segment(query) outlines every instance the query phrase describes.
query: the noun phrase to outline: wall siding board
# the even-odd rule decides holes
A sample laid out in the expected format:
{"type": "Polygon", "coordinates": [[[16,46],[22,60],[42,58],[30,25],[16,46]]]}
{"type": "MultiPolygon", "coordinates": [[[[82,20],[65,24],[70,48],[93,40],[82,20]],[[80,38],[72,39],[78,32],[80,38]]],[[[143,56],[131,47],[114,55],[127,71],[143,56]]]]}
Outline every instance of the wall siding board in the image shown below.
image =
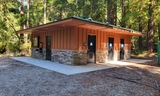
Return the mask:
{"type": "Polygon", "coordinates": [[[71,46],[72,39],[71,41],[72,37],[72,32],[71,28],[69,28],[70,32],[69,30],[69,37],[70,35],[69,40],[69,49],[72,49],[71,46]]]}
{"type": "Polygon", "coordinates": [[[63,41],[64,37],[64,27],[61,31],[61,49],[64,49],[64,43],[63,41]]]}
{"type": "Polygon", "coordinates": [[[64,42],[63,40],[64,45],[64,49],[67,49],[67,37],[66,39],[67,35],[66,37],[67,33],[67,28],[65,28],[64,31],[64,42]]]}
{"type": "Polygon", "coordinates": [[[74,45],[75,47],[74,48],[78,50],[78,44],[79,46],[78,38],[79,40],[78,35],[78,28],[74,28],[74,45]]]}
{"type": "Polygon", "coordinates": [[[70,30],[71,29],[67,28],[67,38],[66,36],[67,40],[67,49],[71,48],[70,47],[70,30]]]}
{"type": "Polygon", "coordinates": [[[58,30],[56,30],[55,35],[55,47],[57,50],[58,46],[58,30]]]}
{"type": "Polygon", "coordinates": [[[71,48],[72,50],[75,49],[74,46],[75,48],[74,43],[75,42],[74,38],[75,34],[74,36],[75,32],[74,34],[74,29],[75,28],[71,27],[71,48]]]}
{"type": "Polygon", "coordinates": [[[100,49],[100,42],[99,44],[100,40],[100,33],[101,32],[97,31],[97,49],[100,49]]]}
{"type": "Polygon", "coordinates": [[[96,35],[96,50],[106,50],[106,44],[108,44],[108,37],[110,37],[114,38],[114,48],[115,50],[119,50],[120,48],[120,40],[121,38],[125,40],[125,45],[126,45],[129,47],[126,49],[130,50],[131,48],[131,36],[119,34],[116,34],[116,35],[110,32],[104,32],[96,30],[87,29],[83,28],[71,27],[65,28],[65,27],[62,29],[56,29],[51,31],[41,32],[34,32],[33,31],[32,36],[40,36],[40,42],[44,43],[43,44],[43,48],[46,48],[46,36],[52,36],[52,49],[58,49],[75,50],[87,50],[87,46],[83,46],[85,45],[83,44],[86,43],[86,45],[88,45],[88,36],[89,34],[96,35]]]}
{"type": "Polygon", "coordinates": [[[87,39],[86,41],[87,38],[86,33],[87,35],[86,30],[87,29],[83,29],[83,49],[86,49],[86,46],[84,46],[84,43],[88,44],[87,43],[87,39]]]}
{"type": "Polygon", "coordinates": [[[82,28],[79,28],[79,48],[81,51],[82,47],[82,28]]]}

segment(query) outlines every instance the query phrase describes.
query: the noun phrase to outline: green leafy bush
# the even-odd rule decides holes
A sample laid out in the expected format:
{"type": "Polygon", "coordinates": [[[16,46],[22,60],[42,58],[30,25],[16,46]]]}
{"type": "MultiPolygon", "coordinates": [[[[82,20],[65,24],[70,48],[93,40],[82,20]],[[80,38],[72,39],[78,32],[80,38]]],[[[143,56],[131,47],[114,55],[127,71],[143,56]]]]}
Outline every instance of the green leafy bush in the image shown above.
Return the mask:
{"type": "Polygon", "coordinates": [[[7,47],[3,44],[1,43],[3,42],[0,42],[0,54],[2,54],[6,52],[6,48],[4,47],[7,47]]]}
{"type": "Polygon", "coordinates": [[[9,41],[8,46],[9,51],[14,53],[19,52],[21,51],[20,47],[20,43],[18,42],[16,42],[12,43],[14,42],[10,42],[9,41]]]}

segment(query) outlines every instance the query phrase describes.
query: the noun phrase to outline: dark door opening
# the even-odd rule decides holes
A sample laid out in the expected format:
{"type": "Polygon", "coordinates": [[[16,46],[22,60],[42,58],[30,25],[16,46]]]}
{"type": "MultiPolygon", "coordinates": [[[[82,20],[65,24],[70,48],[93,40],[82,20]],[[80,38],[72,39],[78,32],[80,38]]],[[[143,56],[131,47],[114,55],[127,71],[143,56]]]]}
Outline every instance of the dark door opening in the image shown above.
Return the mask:
{"type": "Polygon", "coordinates": [[[96,50],[96,36],[94,35],[88,35],[88,47],[87,58],[87,62],[90,63],[95,63],[95,62],[96,54],[95,56],[96,50]]]}
{"type": "Polygon", "coordinates": [[[109,41],[108,39],[109,42],[108,53],[108,60],[113,60],[114,52],[114,38],[109,37],[109,41]]]}
{"type": "Polygon", "coordinates": [[[120,39],[120,60],[124,60],[124,39],[120,39]]]}
{"type": "Polygon", "coordinates": [[[51,60],[51,36],[46,36],[46,60],[51,60]]]}

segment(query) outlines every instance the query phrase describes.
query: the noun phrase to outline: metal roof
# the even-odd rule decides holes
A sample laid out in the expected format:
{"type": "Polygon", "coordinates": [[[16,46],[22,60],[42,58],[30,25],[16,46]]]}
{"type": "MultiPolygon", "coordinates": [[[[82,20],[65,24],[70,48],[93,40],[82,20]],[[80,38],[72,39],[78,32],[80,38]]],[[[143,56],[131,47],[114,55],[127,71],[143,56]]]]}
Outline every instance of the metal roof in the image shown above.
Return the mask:
{"type": "Polygon", "coordinates": [[[28,30],[28,33],[30,30],[30,32],[37,28],[50,26],[55,23],[56,25],[56,23],[65,21],[70,19],[74,19],[86,22],[94,24],[99,24],[97,25],[103,26],[115,28],[122,30],[129,31],[130,32],[139,34],[144,35],[144,33],[130,29],[119,26],[117,26],[107,23],[109,22],[104,23],[95,21],[90,18],[85,19],[87,18],[82,18],[74,16],[72,17],[66,18],[61,20],[55,21],[45,24],[34,27],[32,27],[27,29],[16,31],[20,33],[21,33],[25,32],[26,34],[28,30]]]}

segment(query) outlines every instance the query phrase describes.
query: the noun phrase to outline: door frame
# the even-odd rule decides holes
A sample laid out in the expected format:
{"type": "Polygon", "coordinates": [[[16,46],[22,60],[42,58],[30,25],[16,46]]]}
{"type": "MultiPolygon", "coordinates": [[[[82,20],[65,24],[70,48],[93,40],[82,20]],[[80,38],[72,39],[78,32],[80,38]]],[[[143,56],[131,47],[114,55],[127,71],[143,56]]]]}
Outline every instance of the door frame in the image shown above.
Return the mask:
{"type": "Polygon", "coordinates": [[[46,36],[46,60],[51,60],[51,59],[52,51],[51,53],[52,45],[52,37],[53,36],[50,35],[46,36]],[[50,52],[49,50],[50,53],[50,57],[48,59],[47,55],[48,56],[47,54],[48,50],[48,45],[47,47],[48,43],[47,44],[48,41],[48,37],[50,37],[50,44],[51,42],[50,46],[50,50],[49,48],[50,52]]]}
{"type": "Polygon", "coordinates": [[[97,35],[96,34],[88,33],[87,34],[87,63],[96,63],[96,53],[97,41],[97,35]],[[88,62],[88,54],[89,56],[88,52],[89,48],[88,49],[89,45],[88,47],[89,43],[89,37],[88,39],[89,35],[91,36],[95,36],[95,44],[94,57],[94,62],[88,62]]]}
{"type": "Polygon", "coordinates": [[[120,49],[120,53],[119,51],[120,55],[120,60],[124,60],[125,51],[124,53],[125,50],[125,38],[120,38],[120,43],[119,41],[120,45],[119,47],[120,49]],[[123,39],[124,41],[123,40],[124,46],[123,44],[123,49],[122,51],[121,48],[121,39],[123,39]],[[121,58],[121,52],[123,51],[123,58],[121,58]]]}
{"type": "Polygon", "coordinates": [[[109,36],[108,39],[108,59],[109,61],[112,60],[110,61],[114,60],[114,48],[115,38],[113,36],[109,36]],[[113,43],[112,47],[113,45],[113,50],[111,51],[113,51],[112,55],[112,59],[109,58],[109,46],[110,48],[109,38],[113,38],[113,43]]]}

